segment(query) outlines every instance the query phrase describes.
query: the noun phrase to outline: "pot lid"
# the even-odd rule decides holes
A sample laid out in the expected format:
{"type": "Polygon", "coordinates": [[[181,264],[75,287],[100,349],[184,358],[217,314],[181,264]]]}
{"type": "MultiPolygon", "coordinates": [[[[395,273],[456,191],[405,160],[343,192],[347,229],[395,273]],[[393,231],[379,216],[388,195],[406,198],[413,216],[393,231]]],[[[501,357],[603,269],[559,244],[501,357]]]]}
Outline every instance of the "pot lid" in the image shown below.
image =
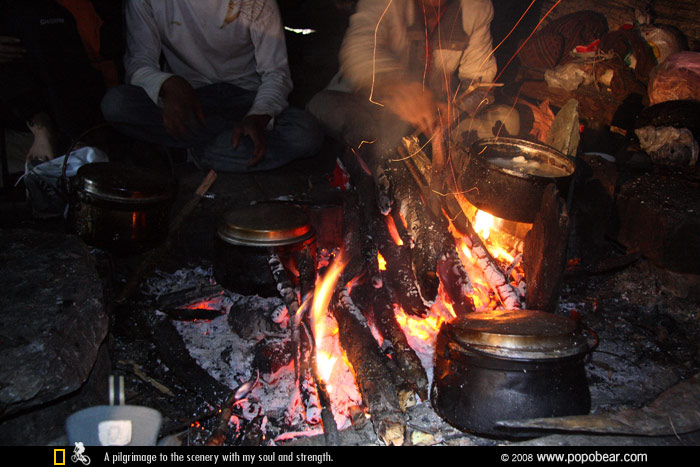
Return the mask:
{"type": "Polygon", "coordinates": [[[77,189],[104,200],[133,203],[154,202],[172,199],[174,192],[174,184],[171,179],[144,169],[113,162],[97,162],[82,166],[76,174],[74,183],[77,189]]]}
{"type": "Polygon", "coordinates": [[[305,212],[300,208],[291,205],[272,203],[263,203],[227,212],[219,226],[217,233],[220,238],[229,244],[252,246],[277,246],[291,244],[306,240],[314,235],[314,231],[305,212]]]}
{"type": "Polygon", "coordinates": [[[475,312],[449,323],[446,330],[460,346],[496,356],[520,359],[546,359],[561,358],[586,353],[590,348],[577,323],[573,320],[547,312],[528,310],[513,310],[509,311],[495,310],[496,311],[475,312]]]}

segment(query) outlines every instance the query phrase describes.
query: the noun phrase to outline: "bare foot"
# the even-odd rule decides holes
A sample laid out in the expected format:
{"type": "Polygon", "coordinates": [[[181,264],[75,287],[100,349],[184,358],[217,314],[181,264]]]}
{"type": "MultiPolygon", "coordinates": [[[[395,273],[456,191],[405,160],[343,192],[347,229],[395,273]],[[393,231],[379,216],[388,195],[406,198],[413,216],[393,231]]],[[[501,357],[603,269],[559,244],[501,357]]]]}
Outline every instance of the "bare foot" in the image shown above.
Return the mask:
{"type": "Polygon", "coordinates": [[[56,157],[56,144],[57,136],[48,116],[44,113],[39,113],[34,116],[31,121],[27,121],[27,126],[34,135],[34,139],[33,143],[29,149],[26,157],[27,161],[34,159],[46,161],[51,160],[56,157]]]}

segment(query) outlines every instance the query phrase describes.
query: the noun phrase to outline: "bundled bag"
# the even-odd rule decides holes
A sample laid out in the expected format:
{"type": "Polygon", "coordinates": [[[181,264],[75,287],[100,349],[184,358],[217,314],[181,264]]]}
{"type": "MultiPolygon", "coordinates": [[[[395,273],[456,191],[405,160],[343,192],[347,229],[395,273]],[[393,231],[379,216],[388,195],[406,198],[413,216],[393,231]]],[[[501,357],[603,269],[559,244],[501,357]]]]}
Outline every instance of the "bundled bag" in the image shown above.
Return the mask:
{"type": "Polygon", "coordinates": [[[648,87],[649,100],[652,105],[667,101],[688,99],[693,100],[700,100],[700,52],[683,51],[670,56],[652,71],[648,87]]]}
{"type": "Polygon", "coordinates": [[[99,149],[92,147],[84,147],[71,152],[68,157],[64,156],[58,157],[50,161],[32,160],[27,162],[25,166],[25,174],[19,180],[24,182],[27,193],[27,197],[31,205],[34,217],[42,219],[56,217],[64,215],[68,204],[67,193],[64,177],[64,168],[66,180],[75,175],[79,168],[86,164],[97,162],[105,162],[109,160],[107,155],[99,149]]]}

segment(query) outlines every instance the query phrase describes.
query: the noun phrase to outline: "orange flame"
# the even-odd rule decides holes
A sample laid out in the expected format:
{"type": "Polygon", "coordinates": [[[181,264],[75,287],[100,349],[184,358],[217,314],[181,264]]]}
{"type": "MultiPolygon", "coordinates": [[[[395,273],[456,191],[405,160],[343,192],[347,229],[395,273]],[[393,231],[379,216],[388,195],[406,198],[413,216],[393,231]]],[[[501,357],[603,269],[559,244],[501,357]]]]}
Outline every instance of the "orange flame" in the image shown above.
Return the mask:
{"type": "Polygon", "coordinates": [[[338,359],[332,356],[332,352],[324,346],[325,338],[337,334],[338,330],[336,326],[335,329],[328,329],[329,321],[326,317],[327,310],[338,280],[345,266],[341,253],[334,262],[330,265],[328,270],[324,277],[317,280],[312,306],[313,330],[316,343],[316,356],[319,373],[324,381],[328,382],[336,362],[338,359]]]}
{"type": "Polygon", "coordinates": [[[400,236],[397,228],[393,219],[390,215],[384,215],[385,221],[390,234],[395,244],[399,246],[403,246],[403,241],[400,236]]]}
{"type": "Polygon", "coordinates": [[[377,257],[378,261],[378,267],[380,271],[385,271],[386,269],[387,262],[381,254],[382,253],[378,253],[377,257]]]}

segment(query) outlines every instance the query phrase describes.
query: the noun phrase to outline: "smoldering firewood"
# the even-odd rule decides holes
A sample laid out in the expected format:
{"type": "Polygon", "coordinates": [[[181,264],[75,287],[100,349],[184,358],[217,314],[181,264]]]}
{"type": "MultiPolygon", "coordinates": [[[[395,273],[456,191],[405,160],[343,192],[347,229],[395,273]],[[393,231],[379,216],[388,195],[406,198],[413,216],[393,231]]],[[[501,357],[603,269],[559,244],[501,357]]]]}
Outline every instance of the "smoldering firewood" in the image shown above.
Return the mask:
{"type": "Polygon", "coordinates": [[[263,380],[271,384],[277,380],[279,371],[291,363],[293,358],[293,352],[292,350],[293,344],[290,339],[286,338],[282,339],[278,338],[264,338],[255,344],[253,348],[253,359],[252,366],[258,370],[263,380]]]}
{"type": "Polygon", "coordinates": [[[448,197],[445,205],[456,229],[462,234],[465,241],[472,254],[476,259],[476,265],[481,269],[488,284],[495,293],[499,300],[506,309],[523,309],[519,292],[510,284],[508,279],[486,247],[481,239],[458,205],[455,197],[448,197]]]}
{"type": "Polygon", "coordinates": [[[438,262],[437,270],[442,286],[452,305],[455,314],[460,317],[472,312],[475,310],[474,303],[470,296],[473,292],[473,288],[466,271],[458,255],[456,250],[453,249],[441,258],[438,262]]]}
{"type": "Polygon", "coordinates": [[[222,295],[225,290],[221,285],[216,284],[191,287],[186,289],[173,292],[159,296],[155,301],[154,305],[158,310],[180,308],[195,302],[206,300],[222,295]]]}
{"type": "MultiPolygon", "coordinates": [[[[429,212],[425,203],[409,203],[410,196],[400,194],[398,203],[402,210],[412,233],[417,239],[416,244],[430,246],[416,251],[422,250],[429,260],[423,264],[432,265],[433,271],[437,270],[437,276],[454,307],[456,313],[462,314],[474,311],[473,301],[466,295],[473,293],[473,287],[459,256],[456,252],[454,238],[450,232],[443,212],[436,216],[429,212]]],[[[408,157],[408,153],[404,151],[405,157],[402,165],[393,166],[396,173],[404,173],[400,176],[405,179],[410,175],[414,186],[423,193],[420,197],[425,200],[426,180],[419,166],[426,163],[421,161],[424,155],[420,152],[415,152],[413,157],[408,157]]],[[[411,182],[407,181],[400,186],[410,186],[411,182]]]]}
{"type": "Polygon", "coordinates": [[[316,357],[316,351],[315,340],[313,334],[310,330],[310,326],[305,322],[303,325],[307,339],[311,344],[310,361],[309,359],[310,366],[309,371],[317,391],[319,404],[321,408],[321,419],[327,444],[335,446],[339,444],[339,433],[332,410],[330,395],[327,390],[325,383],[318,373],[318,367],[316,357]]]}
{"type": "Polygon", "coordinates": [[[209,438],[206,443],[206,446],[221,446],[225,441],[229,433],[229,423],[235,404],[253,389],[257,383],[257,375],[256,378],[248,381],[234,390],[226,401],[222,405],[219,411],[216,424],[209,438]]]}
{"type": "Polygon", "coordinates": [[[383,337],[391,343],[393,350],[393,359],[404,380],[409,386],[424,401],[428,399],[428,378],[420,360],[409,344],[405,334],[396,320],[394,308],[394,295],[386,285],[374,290],[374,297],[372,309],[376,327],[383,337]]]}
{"type": "Polygon", "coordinates": [[[419,398],[427,394],[427,376],[425,380],[425,394],[419,390],[421,380],[420,376],[404,370],[407,366],[405,362],[411,357],[404,354],[410,351],[420,367],[420,362],[415,354],[408,344],[402,330],[395,319],[393,304],[396,300],[392,292],[389,293],[387,285],[377,288],[373,287],[367,280],[354,283],[352,287],[351,296],[353,302],[366,318],[380,347],[381,352],[385,357],[383,361],[392,377],[392,382],[397,391],[398,399],[402,412],[416,404],[419,398]],[[390,296],[385,302],[396,327],[390,328],[391,321],[381,324],[374,310],[378,305],[378,297],[388,291],[390,296]],[[399,364],[404,364],[403,368],[399,364]]]}
{"type": "MultiPolygon", "coordinates": [[[[289,351],[294,362],[295,378],[304,409],[306,422],[312,425],[319,423],[316,407],[319,403],[318,391],[312,376],[312,363],[313,347],[307,334],[302,332],[303,322],[305,318],[305,314],[297,300],[297,294],[277,255],[270,255],[269,259],[272,273],[289,311],[291,338],[289,345],[289,351]]],[[[307,247],[297,256],[300,276],[299,284],[301,290],[300,294],[303,299],[313,294],[315,271],[315,263],[307,247]]]]}
{"type": "Polygon", "coordinates": [[[411,261],[410,251],[402,245],[397,245],[391,237],[383,220],[378,213],[371,222],[372,237],[376,243],[379,251],[386,261],[387,265],[383,275],[384,279],[391,288],[397,291],[399,303],[406,313],[416,316],[424,317],[428,314],[429,308],[419,290],[411,261]]]}
{"type": "Polygon", "coordinates": [[[444,253],[442,244],[443,237],[438,231],[439,227],[429,214],[420,191],[404,165],[398,163],[393,165],[386,171],[392,182],[395,205],[402,220],[406,222],[408,233],[411,239],[410,252],[412,268],[421,294],[426,301],[434,302],[437,297],[439,281],[435,272],[438,258],[444,253]]]}
{"type": "MultiPolygon", "coordinates": [[[[344,230],[349,236],[349,241],[344,241],[346,253],[357,255],[367,254],[368,250],[363,248],[368,238],[358,239],[359,235],[368,235],[369,241],[373,242],[378,250],[387,261],[387,270],[384,277],[394,289],[402,291],[400,295],[401,305],[408,314],[419,316],[425,316],[428,312],[428,307],[424,302],[417,285],[411,262],[410,251],[407,246],[401,246],[396,244],[389,233],[385,220],[385,216],[377,209],[375,180],[368,171],[363,170],[352,156],[346,154],[348,170],[356,187],[353,200],[345,204],[350,210],[346,209],[344,230]]],[[[365,262],[360,261],[348,263],[358,268],[354,270],[346,268],[344,276],[352,278],[358,275],[363,270],[365,262]]]]}
{"type": "Polygon", "coordinates": [[[300,305],[297,292],[287,274],[281,260],[277,254],[270,250],[268,257],[268,262],[271,272],[283,301],[287,307],[288,315],[290,319],[292,340],[291,350],[294,363],[295,372],[295,376],[299,378],[299,353],[300,341],[297,318],[300,305]]]}
{"type": "Polygon", "coordinates": [[[368,409],[374,429],[380,440],[388,445],[403,445],[406,429],[406,423],[401,410],[395,387],[391,382],[392,378],[383,362],[384,357],[379,350],[365,318],[352,301],[346,287],[338,286],[332,302],[331,309],[340,329],[340,343],[352,366],[358,387],[364,403],[368,409]]]}
{"type": "Polygon", "coordinates": [[[179,308],[175,309],[168,309],[160,310],[173,320],[183,321],[206,320],[212,320],[224,314],[221,310],[202,308],[196,308],[192,309],[188,308],[179,308]]]}
{"type": "Polygon", "coordinates": [[[239,438],[240,440],[240,446],[261,446],[265,437],[264,429],[267,419],[265,415],[259,415],[246,424],[242,431],[243,431],[239,438]]]}

